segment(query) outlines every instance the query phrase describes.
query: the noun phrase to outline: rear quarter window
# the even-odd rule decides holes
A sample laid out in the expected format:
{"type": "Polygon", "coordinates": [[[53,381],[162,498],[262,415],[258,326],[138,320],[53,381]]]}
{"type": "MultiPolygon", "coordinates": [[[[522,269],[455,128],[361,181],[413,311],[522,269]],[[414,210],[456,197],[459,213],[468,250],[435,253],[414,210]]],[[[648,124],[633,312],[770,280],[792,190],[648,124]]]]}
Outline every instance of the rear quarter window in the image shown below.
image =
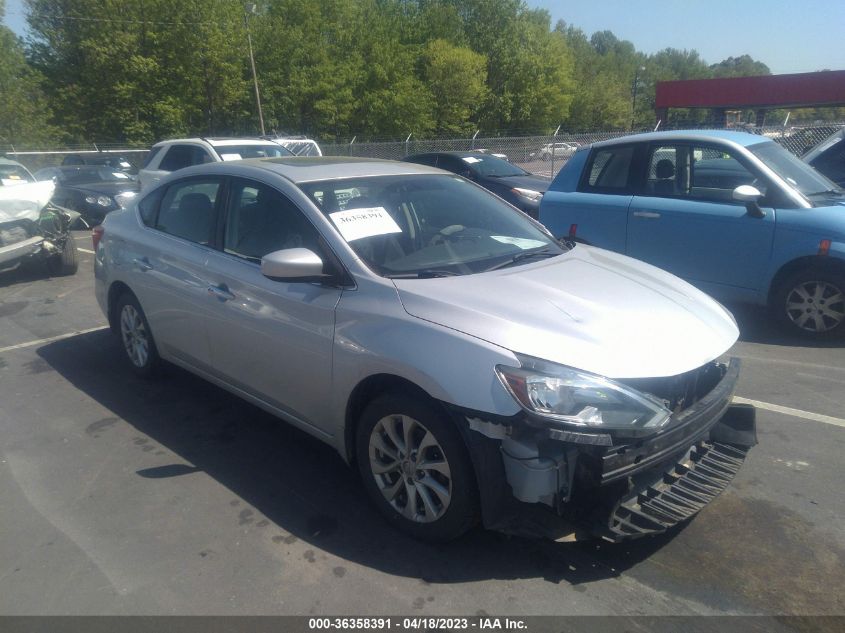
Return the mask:
{"type": "Polygon", "coordinates": [[[598,191],[613,193],[621,193],[628,189],[629,178],[634,152],[634,146],[623,146],[596,150],[588,163],[582,185],[582,191],[598,191]]]}

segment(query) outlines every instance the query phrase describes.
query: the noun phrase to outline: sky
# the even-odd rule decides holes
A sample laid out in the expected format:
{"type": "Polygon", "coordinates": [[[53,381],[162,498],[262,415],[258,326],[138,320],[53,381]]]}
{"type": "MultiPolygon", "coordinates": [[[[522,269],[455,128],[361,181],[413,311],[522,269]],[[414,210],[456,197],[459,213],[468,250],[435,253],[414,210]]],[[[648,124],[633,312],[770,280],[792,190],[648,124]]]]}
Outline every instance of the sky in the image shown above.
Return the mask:
{"type": "MultiPolygon", "coordinates": [[[[589,35],[596,31],[611,30],[618,38],[630,40],[638,50],[648,54],[670,47],[680,49],[695,49],[706,62],[713,64],[732,56],[736,57],[745,54],[765,63],[774,74],[809,72],[825,69],[845,71],[845,41],[840,32],[845,22],[845,2],[841,0],[678,0],[527,0],[528,6],[549,10],[553,24],[560,19],[581,29],[589,35]]],[[[23,35],[26,27],[22,0],[6,0],[6,15],[3,21],[18,34],[23,35]]]]}

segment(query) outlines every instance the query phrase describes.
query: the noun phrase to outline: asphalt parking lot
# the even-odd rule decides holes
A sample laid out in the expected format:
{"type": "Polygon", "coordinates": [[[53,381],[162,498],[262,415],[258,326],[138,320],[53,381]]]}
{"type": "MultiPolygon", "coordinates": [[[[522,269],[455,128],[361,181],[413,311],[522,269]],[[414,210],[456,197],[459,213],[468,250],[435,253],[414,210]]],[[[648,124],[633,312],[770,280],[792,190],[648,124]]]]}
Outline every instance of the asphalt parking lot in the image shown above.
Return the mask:
{"type": "Polygon", "coordinates": [[[392,531],[367,502],[355,476],[332,449],[221,390],[174,367],[150,383],[130,373],[94,299],[90,237],[78,231],[81,265],[76,276],[54,279],[19,270],[0,273],[0,614],[221,614],[444,615],[845,614],[845,342],[816,346],[785,338],[769,327],[759,310],[736,309],[743,335],[732,352],[745,363],[737,395],[758,404],[759,442],[732,486],[689,524],[663,537],[616,545],[598,542],[567,544],[517,539],[478,530],[451,544],[431,547],[392,531]]]}

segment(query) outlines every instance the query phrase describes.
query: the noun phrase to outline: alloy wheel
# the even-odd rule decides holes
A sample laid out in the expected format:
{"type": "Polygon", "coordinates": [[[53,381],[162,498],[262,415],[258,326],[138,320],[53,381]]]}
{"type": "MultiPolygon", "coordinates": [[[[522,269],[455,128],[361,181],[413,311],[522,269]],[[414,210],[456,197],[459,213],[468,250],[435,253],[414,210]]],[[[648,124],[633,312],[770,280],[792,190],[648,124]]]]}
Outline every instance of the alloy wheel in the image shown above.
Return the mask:
{"type": "Polygon", "coordinates": [[[123,306],[121,313],[120,322],[121,335],[126,352],[133,365],[139,368],[145,367],[149,359],[149,338],[142,317],[133,305],[129,304],[123,306]]]}
{"type": "Polygon", "coordinates": [[[439,519],[448,509],[452,496],[452,475],[445,453],[434,435],[420,422],[406,415],[397,414],[384,417],[377,422],[370,435],[369,450],[370,470],[380,491],[391,506],[407,519],[419,523],[430,523],[439,519]]]}
{"type": "Polygon", "coordinates": [[[829,282],[812,280],[803,282],[792,288],[787,295],[785,307],[786,313],[790,320],[799,328],[806,331],[816,333],[828,332],[838,327],[845,319],[845,298],[841,289],[829,282]]]}

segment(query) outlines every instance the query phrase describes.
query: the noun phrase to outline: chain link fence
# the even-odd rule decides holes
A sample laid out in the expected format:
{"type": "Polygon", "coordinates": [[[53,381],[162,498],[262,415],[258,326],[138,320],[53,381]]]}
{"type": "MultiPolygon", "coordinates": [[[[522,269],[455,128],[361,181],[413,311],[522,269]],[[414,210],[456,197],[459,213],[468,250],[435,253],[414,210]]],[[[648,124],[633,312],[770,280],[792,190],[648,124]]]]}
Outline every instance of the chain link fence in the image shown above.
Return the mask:
{"type": "MultiPolygon", "coordinates": [[[[583,133],[561,133],[556,135],[507,137],[478,137],[467,139],[418,140],[411,137],[405,141],[387,142],[375,142],[327,143],[320,145],[324,155],[365,157],[396,160],[412,154],[443,151],[476,151],[504,155],[511,162],[530,172],[550,179],[554,177],[578,147],[635,133],[644,133],[652,130],[638,130],[634,131],[606,131],[583,133]]],[[[801,156],[814,146],[843,127],[843,123],[784,128],[780,126],[757,128],[751,127],[738,130],[769,137],[797,156],[801,156]]]]}
{"type": "MultiPolygon", "coordinates": [[[[405,141],[376,142],[320,143],[323,154],[327,156],[348,156],[398,160],[408,155],[436,151],[476,151],[504,155],[510,161],[528,171],[550,179],[554,177],[578,147],[631,134],[631,131],[598,131],[586,133],[561,133],[554,135],[477,137],[460,139],[423,140],[410,136],[405,141]]],[[[88,144],[47,150],[23,149],[0,145],[0,154],[22,163],[32,171],[61,164],[66,157],[73,154],[87,155],[106,153],[122,156],[139,168],[143,163],[149,148],[128,147],[115,144],[88,144]]],[[[801,156],[812,147],[843,127],[845,122],[819,125],[794,127],[733,128],[771,138],[796,155],[801,156]]],[[[638,130],[633,133],[644,133],[652,130],[638,130]]]]}

